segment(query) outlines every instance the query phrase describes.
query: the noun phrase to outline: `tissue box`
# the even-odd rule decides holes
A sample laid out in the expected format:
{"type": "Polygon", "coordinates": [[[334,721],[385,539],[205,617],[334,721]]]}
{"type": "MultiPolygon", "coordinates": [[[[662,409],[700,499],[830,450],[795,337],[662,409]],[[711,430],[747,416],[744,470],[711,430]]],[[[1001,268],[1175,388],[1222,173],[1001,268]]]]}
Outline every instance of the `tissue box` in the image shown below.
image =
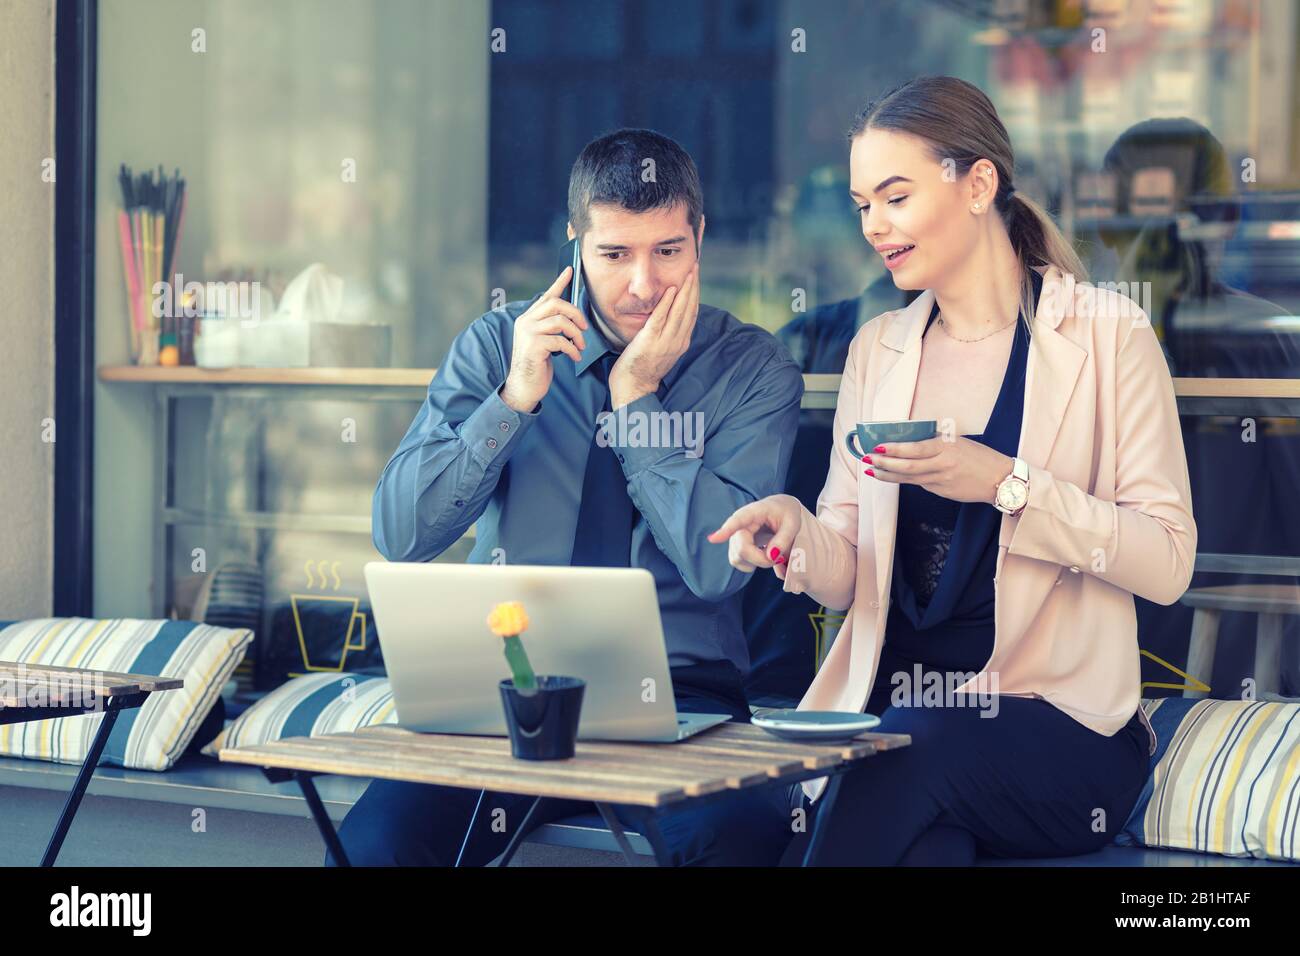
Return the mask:
{"type": "Polygon", "coordinates": [[[357,324],[326,322],[311,322],[310,327],[308,365],[320,367],[389,367],[391,359],[391,326],[378,324],[357,324]]]}
{"type": "Polygon", "coordinates": [[[239,365],[261,367],[386,367],[390,364],[391,344],[391,329],[388,325],[326,322],[307,322],[290,319],[269,319],[250,325],[239,324],[239,365]]]}
{"type": "Polygon", "coordinates": [[[306,367],[309,363],[310,347],[309,322],[274,318],[246,324],[235,320],[239,327],[239,365],[249,367],[306,367]]]}
{"type": "Polygon", "coordinates": [[[197,333],[194,340],[195,361],[197,366],[207,368],[226,368],[239,364],[239,347],[240,341],[238,321],[221,318],[205,317],[198,322],[197,333]]]}

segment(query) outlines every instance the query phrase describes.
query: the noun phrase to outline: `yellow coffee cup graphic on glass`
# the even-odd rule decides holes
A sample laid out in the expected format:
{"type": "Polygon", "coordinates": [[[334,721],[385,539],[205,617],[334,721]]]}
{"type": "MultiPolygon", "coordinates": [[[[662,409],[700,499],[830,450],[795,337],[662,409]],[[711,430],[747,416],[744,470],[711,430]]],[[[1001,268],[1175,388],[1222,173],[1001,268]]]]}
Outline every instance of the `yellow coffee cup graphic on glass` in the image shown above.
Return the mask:
{"type": "MultiPolygon", "coordinates": [[[[296,632],[300,647],[304,668],[308,671],[344,671],[348,651],[365,651],[367,644],[367,614],[359,609],[360,597],[337,597],[314,594],[291,594],[290,598],[296,632]],[[327,610],[313,606],[326,603],[350,605],[345,629],[339,636],[343,641],[337,665],[332,666],[311,660],[305,636],[302,618],[305,610],[317,626],[326,619],[332,623],[337,615],[310,612],[327,610]]],[[[332,640],[327,643],[331,648],[339,646],[332,640]]],[[[337,624],[343,625],[341,613],[337,624]]]]}
{"type": "MultiPolygon", "coordinates": [[[[365,651],[368,637],[366,613],[359,610],[360,598],[317,594],[290,594],[293,617],[304,668],[308,671],[330,671],[339,672],[345,669],[348,651],[365,651]],[[340,628],[341,647],[336,665],[313,661],[308,648],[303,621],[304,614],[312,621],[314,634],[322,626],[340,628]],[[346,620],[332,605],[351,605],[346,610],[346,620]]],[[[338,573],[338,561],[309,561],[304,565],[309,589],[316,586],[316,580],[312,573],[314,564],[322,588],[328,587],[326,569],[330,569],[333,581],[333,590],[338,590],[341,585],[338,573]]],[[[318,646],[322,643],[331,649],[340,646],[334,640],[315,641],[318,646]]]]}

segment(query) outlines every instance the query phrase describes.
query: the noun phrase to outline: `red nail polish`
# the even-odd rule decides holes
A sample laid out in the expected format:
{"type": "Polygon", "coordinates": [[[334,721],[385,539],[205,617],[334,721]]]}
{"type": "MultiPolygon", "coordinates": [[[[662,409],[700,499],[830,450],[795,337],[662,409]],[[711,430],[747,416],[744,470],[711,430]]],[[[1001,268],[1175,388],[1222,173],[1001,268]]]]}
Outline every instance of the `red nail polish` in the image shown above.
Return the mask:
{"type": "Polygon", "coordinates": [[[783,556],[776,560],[776,564],[781,565],[786,564],[786,558],[783,556]]]}
{"type": "Polygon", "coordinates": [[[769,558],[775,561],[780,555],[780,550],[776,547],[771,547],[769,554],[769,558]]]}
{"type": "Polygon", "coordinates": [[[877,445],[872,451],[880,453],[885,453],[885,446],[881,445],[877,445]]]}
{"type": "Polygon", "coordinates": [[[875,477],[874,474],[874,470],[872,469],[866,469],[865,473],[870,476],[875,477]]]}
{"type": "Polygon", "coordinates": [[[864,455],[863,460],[864,461],[868,463],[873,463],[872,459],[870,455],[864,455]]]}

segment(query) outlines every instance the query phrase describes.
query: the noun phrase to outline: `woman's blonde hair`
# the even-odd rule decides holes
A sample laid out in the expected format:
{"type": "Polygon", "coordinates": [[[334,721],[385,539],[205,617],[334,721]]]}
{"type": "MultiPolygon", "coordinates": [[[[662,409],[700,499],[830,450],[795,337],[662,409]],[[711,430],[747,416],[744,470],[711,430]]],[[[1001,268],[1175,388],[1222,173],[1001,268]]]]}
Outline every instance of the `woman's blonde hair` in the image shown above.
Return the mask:
{"type": "Polygon", "coordinates": [[[1085,282],[1086,269],[1069,241],[1041,206],[1014,188],[1015,158],[1009,135],[989,97],[975,85],[951,76],[920,76],[906,82],[868,104],[856,116],[848,132],[850,142],[869,128],[911,134],[927,143],[936,162],[950,161],[956,175],[965,175],[980,158],[992,162],[998,173],[998,189],[993,206],[1001,216],[1021,264],[1022,302],[1027,323],[1032,320],[1034,305],[1029,268],[1051,264],[1085,282]]]}

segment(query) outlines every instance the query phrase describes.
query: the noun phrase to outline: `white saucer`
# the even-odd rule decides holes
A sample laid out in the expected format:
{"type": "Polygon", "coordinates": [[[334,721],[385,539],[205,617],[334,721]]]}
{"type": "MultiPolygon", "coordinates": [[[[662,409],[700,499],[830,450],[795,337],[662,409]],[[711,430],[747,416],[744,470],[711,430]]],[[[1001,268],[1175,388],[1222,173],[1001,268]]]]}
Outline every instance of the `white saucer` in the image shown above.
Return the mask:
{"type": "Polygon", "coordinates": [[[828,711],[801,711],[793,709],[782,709],[769,711],[751,718],[751,722],[756,726],[781,739],[812,743],[822,742],[827,743],[847,741],[878,726],[881,718],[870,714],[828,711]]]}

